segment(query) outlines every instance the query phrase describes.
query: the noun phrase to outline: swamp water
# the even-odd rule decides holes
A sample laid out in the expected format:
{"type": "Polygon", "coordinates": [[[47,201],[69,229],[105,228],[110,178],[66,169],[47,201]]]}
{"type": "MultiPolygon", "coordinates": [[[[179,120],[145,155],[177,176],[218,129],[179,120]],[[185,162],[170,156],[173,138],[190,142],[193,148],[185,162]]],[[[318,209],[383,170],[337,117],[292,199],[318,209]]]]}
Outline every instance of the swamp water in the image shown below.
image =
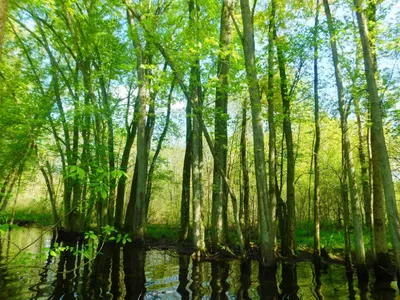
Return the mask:
{"type": "MultiPolygon", "coordinates": [[[[280,264],[276,274],[260,267],[256,261],[242,263],[238,260],[205,262],[196,262],[186,255],[180,255],[174,252],[157,250],[140,251],[128,244],[124,249],[114,245],[104,245],[99,255],[95,256],[96,245],[89,246],[83,253],[75,253],[64,251],[54,256],[50,255],[49,249],[52,242],[52,234],[40,228],[31,227],[11,230],[0,234],[0,299],[166,299],[336,299],[400,299],[396,282],[377,283],[372,272],[368,282],[358,282],[356,275],[346,273],[343,265],[331,265],[323,272],[316,272],[313,265],[308,262],[293,264],[280,264]]],[[[72,242],[71,247],[79,247],[77,242],[72,242]]]]}

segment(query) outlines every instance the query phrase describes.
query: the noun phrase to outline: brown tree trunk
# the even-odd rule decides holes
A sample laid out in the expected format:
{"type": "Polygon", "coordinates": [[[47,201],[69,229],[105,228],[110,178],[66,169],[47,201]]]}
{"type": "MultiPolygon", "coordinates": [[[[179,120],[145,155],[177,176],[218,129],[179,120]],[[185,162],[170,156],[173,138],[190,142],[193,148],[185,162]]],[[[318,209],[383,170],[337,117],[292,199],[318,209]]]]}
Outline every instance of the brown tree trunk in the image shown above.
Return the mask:
{"type": "Polygon", "coordinates": [[[287,215],[286,224],[286,229],[284,233],[281,232],[281,240],[285,240],[281,249],[283,255],[287,256],[291,256],[295,255],[296,248],[295,241],[296,222],[295,207],[295,186],[294,182],[295,178],[295,162],[292,131],[291,124],[291,119],[290,96],[288,92],[288,85],[286,73],[286,63],[282,45],[278,42],[276,24],[273,33],[276,44],[277,50],[278,65],[280,76],[280,85],[284,118],[283,119],[283,131],[285,136],[287,157],[286,196],[287,197],[286,202],[287,215]]]}
{"type": "Polygon", "coordinates": [[[190,102],[188,99],[186,109],[186,148],[185,152],[183,169],[182,180],[181,206],[180,209],[180,241],[186,241],[189,235],[190,217],[190,196],[191,184],[190,186],[191,179],[191,175],[192,137],[192,120],[191,115],[192,111],[190,102]]]}

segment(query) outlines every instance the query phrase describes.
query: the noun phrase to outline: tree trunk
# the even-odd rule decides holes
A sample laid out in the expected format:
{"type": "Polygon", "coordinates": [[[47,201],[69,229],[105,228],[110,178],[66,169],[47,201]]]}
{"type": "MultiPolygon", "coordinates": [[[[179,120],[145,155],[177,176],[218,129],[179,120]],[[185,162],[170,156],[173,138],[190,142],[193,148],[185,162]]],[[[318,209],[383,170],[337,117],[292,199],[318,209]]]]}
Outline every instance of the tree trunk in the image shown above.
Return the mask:
{"type": "MultiPolygon", "coordinates": [[[[269,188],[269,205],[272,210],[271,219],[271,223],[275,232],[276,214],[274,211],[277,201],[277,190],[278,188],[276,182],[277,182],[276,167],[276,133],[275,118],[274,95],[274,78],[273,80],[274,72],[274,31],[275,25],[276,5],[275,0],[271,2],[269,21],[268,34],[268,82],[267,91],[268,111],[269,147],[269,151],[268,153],[269,157],[268,166],[269,172],[268,176],[269,188]]],[[[273,237],[275,234],[273,232],[273,237]]]]}
{"type": "Polygon", "coordinates": [[[331,41],[331,47],[333,59],[338,97],[338,103],[341,120],[341,127],[343,143],[342,142],[343,152],[345,157],[348,175],[352,212],[355,241],[357,272],[367,274],[365,259],[365,253],[362,228],[361,207],[361,202],[358,194],[358,190],[356,181],[354,164],[351,150],[350,137],[347,121],[347,109],[344,100],[344,90],[336,42],[337,37],[333,26],[333,22],[328,2],[328,0],[323,0],[326,15],[327,15],[328,28],[331,41]]]}
{"type": "Polygon", "coordinates": [[[148,179],[146,197],[146,218],[148,215],[148,211],[150,203],[152,186],[153,181],[152,181],[156,163],[160,152],[161,152],[163,142],[164,142],[169,126],[170,122],[171,108],[172,97],[172,93],[174,89],[175,83],[175,79],[174,79],[171,85],[171,86],[168,98],[167,111],[165,123],[163,130],[158,140],[157,147],[151,162],[148,174],[148,179]]]}
{"type": "Polygon", "coordinates": [[[128,20],[130,25],[131,37],[135,49],[137,62],[138,90],[138,102],[137,125],[137,140],[136,163],[135,167],[137,171],[136,174],[137,178],[136,185],[132,185],[132,187],[135,191],[135,200],[133,203],[133,215],[129,215],[133,219],[131,231],[132,230],[135,239],[143,243],[146,225],[146,216],[145,212],[146,202],[147,181],[148,149],[148,140],[146,136],[146,106],[148,103],[149,94],[148,83],[144,66],[147,63],[143,47],[142,48],[138,30],[132,16],[128,10],[128,20]]]}
{"type": "Polygon", "coordinates": [[[361,0],[354,0],[354,4],[356,9],[357,20],[363,49],[364,62],[367,85],[371,110],[372,126],[372,133],[375,143],[376,152],[379,153],[379,167],[381,174],[386,203],[386,208],[389,222],[389,226],[396,263],[396,269],[399,276],[400,274],[400,223],[393,180],[385,139],[382,121],[382,112],[377,86],[374,69],[373,54],[371,50],[371,47],[365,15],[361,7],[361,0]]]}
{"type": "Polygon", "coordinates": [[[249,201],[250,194],[249,189],[250,191],[249,174],[247,159],[247,110],[245,102],[242,109],[242,117],[241,140],[241,144],[240,148],[241,156],[241,167],[243,184],[242,188],[243,190],[242,194],[243,220],[243,227],[242,229],[244,237],[245,248],[248,249],[250,236],[249,237],[250,229],[249,201]]]}
{"type": "MultiPolygon", "coordinates": [[[[280,77],[280,85],[284,118],[283,119],[283,131],[285,136],[287,157],[286,197],[287,219],[286,229],[284,233],[281,233],[281,240],[285,239],[284,246],[286,247],[281,247],[282,254],[286,256],[293,256],[296,250],[295,239],[296,224],[295,205],[295,187],[294,183],[295,177],[295,162],[293,144],[292,130],[291,125],[290,96],[288,92],[288,85],[286,73],[286,65],[284,53],[281,44],[277,42],[277,54],[280,77]]],[[[277,41],[277,33],[276,24],[274,27],[273,33],[275,41],[277,41]]]]}
{"type": "MultiPolygon", "coordinates": [[[[192,153],[192,184],[193,192],[192,196],[193,218],[193,245],[196,251],[196,255],[200,256],[206,251],[205,238],[205,233],[203,221],[203,195],[202,170],[203,166],[202,143],[202,131],[198,119],[194,117],[193,121],[192,140],[193,144],[192,153]]],[[[202,99],[200,81],[200,62],[198,57],[194,57],[190,71],[190,82],[189,89],[190,97],[195,105],[197,110],[196,114],[201,114],[202,104],[202,99]]],[[[198,12],[198,6],[195,0],[189,0],[189,26],[194,34],[194,36],[197,36],[196,19],[198,12]]]]}
{"type": "Polygon", "coordinates": [[[190,102],[188,99],[186,109],[186,147],[184,161],[182,179],[181,207],[180,210],[181,221],[180,226],[180,241],[186,241],[189,235],[190,217],[190,190],[191,188],[190,183],[191,179],[192,145],[192,120],[191,115],[192,111],[190,102]]]}
{"type": "Polygon", "coordinates": [[[225,233],[227,229],[224,220],[227,215],[227,197],[228,199],[227,189],[217,167],[221,167],[225,174],[227,170],[227,149],[228,145],[227,128],[228,114],[227,109],[228,103],[228,99],[230,59],[230,46],[232,38],[232,25],[231,16],[233,9],[233,0],[224,0],[221,14],[220,37],[220,53],[218,57],[218,69],[217,73],[219,78],[219,83],[216,89],[215,116],[215,144],[219,145],[216,149],[217,160],[214,161],[213,182],[212,215],[212,249],[215,253],[220,247],[226,243],[226,238],[225,233]]]}
{"type": "Polygon", "coordinates": [[[255,61],[255,47],[253,23],[253,19],[248,0],[240,0],[243,23],[243,47],[245,59],[245,63],[251,104],[253,133],[254,152],[255,168],[259,217],[260,246],[261,250],[262,264],[269,266],[275,266],[276,262],[275,257],[275,225],[273,222],[275,204],[269,205],[268,196],[266,166],[264,150],[264,136],[261,112],[261,96],[260,94],[255,61]]]}
{"type": "Polygon", "coordinates": [[[320,133],[319,111],[318,78],[318,34],[319,18],[318,20],[319,12],[319,0],[316,0],[316,11],[313,41],[314,47],[314,110],[315,132],[314,159],[314,255],[318,263],[319,262],[320,256],[320,221],[319,217],[320,213],[320,196],[319,177],[320,177],[319,164],[320,133]]]}
{"type": "Polygon", "coordinates": [[[8,8],[8,0],[0,0],[0,61],[2,56],[2,51],[4,40],[5,32],[5,28],[7,20],[8,8]]]}
{"type": "Polygon", "coordinates": [[[345,256],[345,263],[347,271],[352,269],[351,245],[350,238],[350,216],[348,198],[347,167],[345,156],[343,152],[344,147],[343,145],[344,141],[342,136],[342,170],[341,189],[341,193],[343,209],[344,230],[345,244],[345,250],[344,248],[345,256]]]}
{"type": "MultiPolygon", "coordinates": [[[[193,108],[196,118],[205,138],[212,156],[216,160],[215,152],[215,148],[202,116],[201,111],[198,107],[199,104],[194,101],[191,97],[187,87],[184,82],[182,74],[178,71],[173,60],[171,58],[166,50],[161,43],[156,40],[151,31],[144,23],[140,14],[131,6],[127,5],[128,10],[132,13],[137,20],[141,23],[143,28],[148,35],[153,38],[152,41],[156,47],[160,52],[165,59],[167,64],[169,65],[186,98],[193,108]]],[[[235,229],[238,239],[239,246],[242,251],[244,247],[243,244],[243,236],[241,230],[239,218],[237,198],[233,190],[229,184],[229,181],[222,169],[218,167],[221,176],[226,186],[232,202],[233,212],[235,223],[235,229]]]]}
{"type": "MultiPolygon", "coordinates": [[[[129,126],[126,126],[127,137],[126,140],[121,160],[119,170],[126,173],[128,169],[130,152],[134,142],[136,136],[137,130],[137,120],[138,102],[136,97],[134,113],[134,116],[129,126]]],[[[118,229],[122,229],[123,225],[124,217],[123,219],[124,201],[126,188],[127,174],[122,174],[118,181],[117,190],[116,202],[115,215],[115,221],[114,226],[118,229]]]]}
{"type": "Polygon", "coordinates": [[[57,213],[56,202],[56,197],[54,189],[53,181],[53,177],[52,177],[50,164],[47,160],[46,163],[46,168],[43,166],[40,167],[41,172],[45,180],[47,189],[49,194],[49,198],[51,206],[52,214],[52,219],[53,225],[58,224],[59,222],[59,218],[57,213]]]}

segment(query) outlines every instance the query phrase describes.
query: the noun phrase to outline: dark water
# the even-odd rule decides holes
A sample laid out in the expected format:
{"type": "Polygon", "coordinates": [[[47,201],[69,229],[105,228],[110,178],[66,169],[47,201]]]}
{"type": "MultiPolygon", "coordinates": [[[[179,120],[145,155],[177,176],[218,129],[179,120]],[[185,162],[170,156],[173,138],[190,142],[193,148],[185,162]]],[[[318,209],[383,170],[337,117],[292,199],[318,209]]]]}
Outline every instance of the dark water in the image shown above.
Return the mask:
{"type": "MultiPolygon", "coordinates": [[[[377,283],[371,272],[368,282],[358,282],[356,275],[346,273],[342,265],[330,265],[327,270],[320,272],[316,271],[312,263],[282,264],[275,273],[260,267],[256,261],[242,263],[238,261],[194,262],[190,257],[166,251],[150,250],[146,252],[136,249],[131,245],[122,248],[114,245],[105,245],[101,250],[102,254],[96,256],[97,245],[93,244],[87,247],[84,253],[75,254],[70,251],[64,251],[54,257],[50,255],[49,249],[52,243],[52,235],[39,228],[20,228],[1,234],[0,247],[0,299],[400,299],[396,282],[377,283]],[[32,243],[27,249],[19,251],[32,243]]],[[[75,249],[82,249],[82,245],[75,241],[69,244],[75,249]]]]}

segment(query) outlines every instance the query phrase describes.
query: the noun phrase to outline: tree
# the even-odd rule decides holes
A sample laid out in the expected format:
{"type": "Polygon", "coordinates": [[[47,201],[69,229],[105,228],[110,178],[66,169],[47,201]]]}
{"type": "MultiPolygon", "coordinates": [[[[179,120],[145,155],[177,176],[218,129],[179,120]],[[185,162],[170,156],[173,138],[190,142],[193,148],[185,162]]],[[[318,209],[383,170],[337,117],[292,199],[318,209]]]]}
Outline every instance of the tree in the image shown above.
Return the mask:
{"type": "MultiPolygon", "coordinates": [[[[354,0],[354,4],[356,11],[358,27],[361,39],[363,52],[365,72],[371,110],[372,131],[371,134],[377,151],[375,153],[379,153],[379,165],[385,196],[386,206],[389,224],[390,236],[391,234],[393,249],[395,254],[396,268],[397,275],[400,276],[400,221],[396,202],[396,198],[392,175],[384,134],[382,120],[382,112],[375,75],[373,57],[370,40],[368,32],[367,21],[360,0],[354,0]]],[[[372,154],[374,156],[374,151],[372,154]]]]}
{"type": "Polygon", "coordinates": [[[214,161],[213,186],[212,232],[212,244],[213,251],[217,251],[220,246],[226,243],[227,217],[227,210],[228,196],[227,189],[219,172],[217,162],[219,162],[224,173],[227,173],[227,153],[228,143],[227,128],[229,85],[230,51],[232,36],[232,25],[231,17],[233,10],[233,1],[229,0],[225,0],[222,6],[220,32],[220,53],[218,57],[218,69],[217,73],[219,80],[216,90],[215,115],[215,143],[219,145],[216,149],[217,160],[214,161]]]}
{"type": "Polygon", "coordinates": [[[319,163],[320,135],[320,127],[319,106],[319,102],[318,85],[319,81],[318,74],[318,44],[319,18],[319,0],[316,0],[316,9],[314,30],[313,34],[314,58],[314,110],[315,132],[314,159],[314,254],[316,257],[318,263],[319,260],[321,247],[320,242],[320,202],[320,185],[319,180],[320,176],[319,163]]]}
{"type": "Polygon", "coordinates": [[[336,83],[338,96],[338,103],[341,122],[341,127],[343,143],[342,145],[349,184],[351,203],[355,240],[356,256],[357,270],[360,274],[367,273],[365,258],[365,252],[363,238],[361,215],[360,208],[361,208],[357,185],[355,177],[355,172],[353,158],[351,150],[349,131],[347,120],[348,108],[344,100],[344,94],[343,81],[339,61],[339,57],[337,47],[335,30],[333,24],[330,8],[327,0],[323,1],[328,24],[333,61],[335,72],[336,83]]]}
{"type": "Polygon", "coordinates": [[[253,23],[253,19],[248,0],[240,0],[243,25],[243,46],[247,79],[249,89],[252,118],[254,153],[256,181],[257,191],[259,224],[261,255],[263,263],[268,266],[275,266],[275,233],[273,220],[275,203],[269,203],[268,198],[266,167],[264,148],[264,139],[261,115],[261,96],[257,76],[257,72],[255,62],[255,48],[253,23]]]}

